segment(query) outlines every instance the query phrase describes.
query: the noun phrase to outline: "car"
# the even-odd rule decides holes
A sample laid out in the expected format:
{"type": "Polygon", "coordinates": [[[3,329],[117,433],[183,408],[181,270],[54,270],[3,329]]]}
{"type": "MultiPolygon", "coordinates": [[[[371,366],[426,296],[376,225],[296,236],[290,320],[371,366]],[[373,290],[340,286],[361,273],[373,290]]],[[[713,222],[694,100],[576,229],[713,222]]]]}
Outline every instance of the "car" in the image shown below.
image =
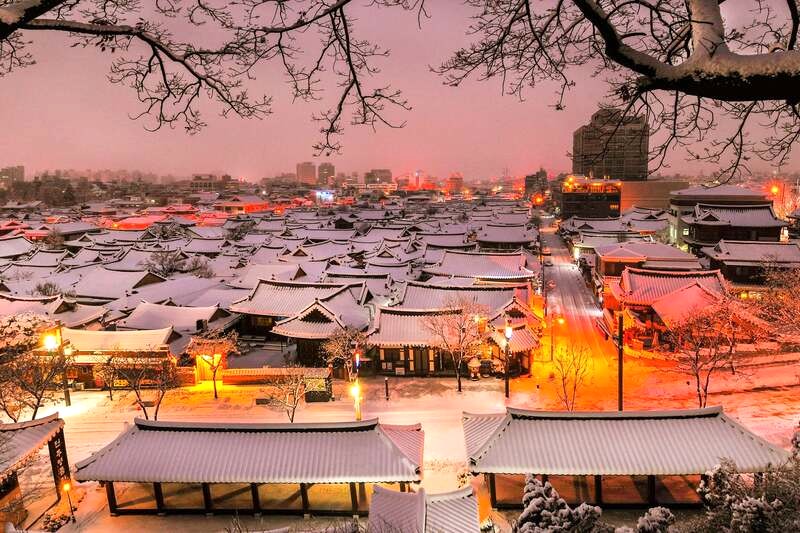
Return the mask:
{"type": "Polygon", "coordinates": [[[551,251],[549,247],[544,247],[542,250],[542,255],[546,255],[547,256],[551,255],[551,251]]]}
{"type": "Polygon", "coordinates": [[[545,266],[553,266],[553,262],[552,259],[549,258],[545,260],[544,263],[545,266]]]}

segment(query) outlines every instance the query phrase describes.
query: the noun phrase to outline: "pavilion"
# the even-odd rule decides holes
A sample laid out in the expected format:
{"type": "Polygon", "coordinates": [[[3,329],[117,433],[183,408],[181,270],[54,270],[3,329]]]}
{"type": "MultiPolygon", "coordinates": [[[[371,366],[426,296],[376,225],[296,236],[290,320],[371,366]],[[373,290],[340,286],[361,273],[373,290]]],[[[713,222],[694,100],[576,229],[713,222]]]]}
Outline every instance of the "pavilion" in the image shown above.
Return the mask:
{"type": "Polygon", "coordinates": [[[566,499],[575,502],[591,501],[603,507],[666,504],[670,506],[696,505],[700,502],[695,490],[700,478],[726,458],[733,460],[741,472],[758,473],[782,464],[789,454],[754,434],[725,415],[720,406],[705,409],[641,412],[562,412],[530,411],[512,408],[501,414],[463,414],[463,426],[470,470],[473,475],[482,474],[489,489],[492,508],[520,508],[524,475],[534,474],[550,481],[566,499]]]}
{"type": "Polygon", "coordinates": [[[75,479],[79,481],[98,481],[105,485],[110,514],[222,513],[348,515],[365,515],[368,511],[372,484],[395,486],[405,492],[409,483],[419,483],[422,478],[422,455],[424,435],[419,425],[398,426],[382,424],[376,419],[354,422],[280,424],[168,422],[137,420],[107,446],[76,465],[75,479]]]}

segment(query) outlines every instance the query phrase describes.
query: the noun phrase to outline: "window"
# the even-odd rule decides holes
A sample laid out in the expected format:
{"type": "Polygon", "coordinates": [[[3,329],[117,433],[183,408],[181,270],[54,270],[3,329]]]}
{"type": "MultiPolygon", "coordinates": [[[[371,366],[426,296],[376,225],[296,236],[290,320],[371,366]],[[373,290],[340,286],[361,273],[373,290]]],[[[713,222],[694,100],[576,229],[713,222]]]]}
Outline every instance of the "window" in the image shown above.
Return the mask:
{"type": "Polygon", "coordinates": [[[689,228],[683,228],[682,233],[683,236],[688,236],[689,234],[689,228]]]}

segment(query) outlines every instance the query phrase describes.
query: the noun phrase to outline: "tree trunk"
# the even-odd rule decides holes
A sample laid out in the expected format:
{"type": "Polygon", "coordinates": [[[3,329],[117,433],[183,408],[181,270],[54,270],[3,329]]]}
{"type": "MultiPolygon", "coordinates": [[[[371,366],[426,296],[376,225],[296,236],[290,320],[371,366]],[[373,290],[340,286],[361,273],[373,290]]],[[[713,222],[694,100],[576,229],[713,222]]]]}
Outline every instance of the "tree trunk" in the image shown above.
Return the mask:
{"type": "Polygon", "coordinates": [[[218,399],[218,395],[216,379],[217,371],[218,367],[215,367],[212,372],[213,389],[214,397],[215,400],[218,399]]]}

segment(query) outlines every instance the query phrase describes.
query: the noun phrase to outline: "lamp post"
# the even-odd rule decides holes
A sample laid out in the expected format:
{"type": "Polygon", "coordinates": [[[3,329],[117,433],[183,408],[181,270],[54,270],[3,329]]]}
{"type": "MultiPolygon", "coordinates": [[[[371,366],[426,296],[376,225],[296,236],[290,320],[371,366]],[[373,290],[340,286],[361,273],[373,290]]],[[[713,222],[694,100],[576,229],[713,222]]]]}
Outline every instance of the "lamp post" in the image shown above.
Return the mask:
{"type": "MultiPolygon", "coordinates": [[[[43,339],[42,343],[44,348],[52,354],[57,353],[63,359],[72,354],[72,348],[64,346],[61,328],[61,324],[57,323],[56,329],[54,333],[46,334],[43,339]]],[[[62,376],[62,382],[65,406],[71,407],[71,397],[68,385],[67,367],[66,360],[63,360],[64,368],[62,376]]]]}
{"type": "Polygon", "coordinates": [[[354,403],[355,417],[356,421],[362,421],[361,405],[361,401],[360,386],[357,378],[353,383],[350,388],[350,395],[354,398],[354,403]]]}
{"type": "Polygon", "coordinates": [[[62,483],[62,489],[67,496],[70,512],[71,518],[71,522],[76,523],[76,518],[74,512],[73,506],[70,493],[71,491],[71,483],[69,478],[62,483]]]}
{"type": "Polygon", "coordinates": [[[510,361],[510,343],[513,333],[513,328],[507,320],[506,323],[504,332],[506,340],[505,347],[504,375],[505,397],[508,398],[510,397],[509,365],[510,361]]]}
{"type": "Polygon", "coordinates": [[[618,349],[618,411],[623,411],[623,366],[624,344],[623,345],[624,337],[624,330],[623,315],[621,311],[618,320],[618,337],[617,341],[618,349]]]}
{"type": "Polygon", "coordinates": [[[556,340],[556,324],[560,326],[564,324],[565,320],[562,315],[555,318],[555,325],[554,323],[554,319],[552,316],[550,320],[551,325],[550,360],[553,361],[554,359],[554,348],[556,340]]]}

